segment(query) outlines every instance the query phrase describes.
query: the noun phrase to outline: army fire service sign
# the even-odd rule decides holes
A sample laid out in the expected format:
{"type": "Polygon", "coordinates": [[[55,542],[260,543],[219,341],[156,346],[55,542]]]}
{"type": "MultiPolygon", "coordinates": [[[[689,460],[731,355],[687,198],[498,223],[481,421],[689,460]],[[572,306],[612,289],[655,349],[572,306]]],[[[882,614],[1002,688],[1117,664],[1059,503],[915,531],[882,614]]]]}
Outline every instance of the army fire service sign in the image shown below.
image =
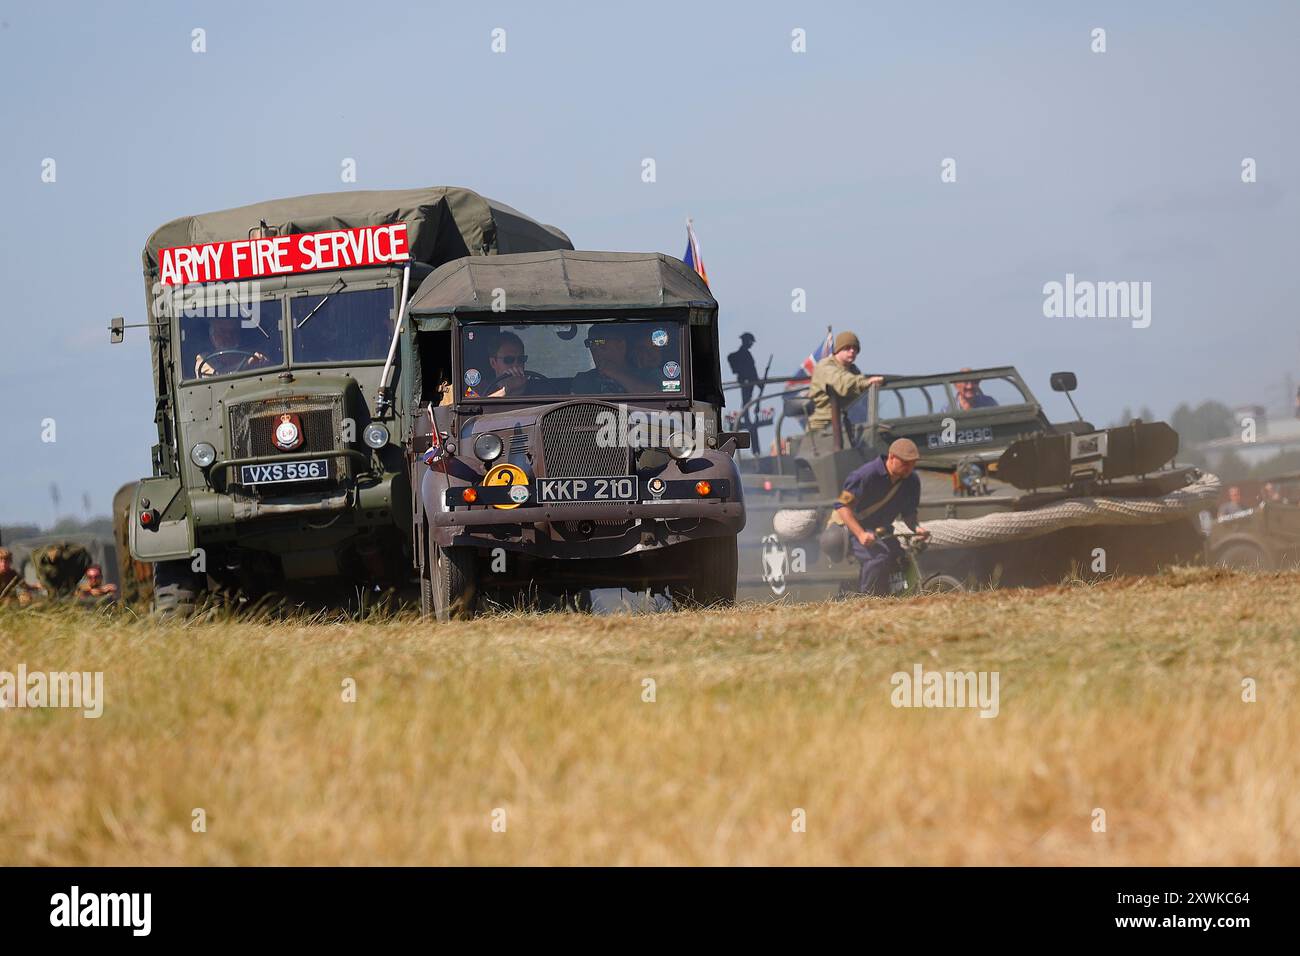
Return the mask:
{"type": "Polygon", "coordinates": [[[165,285],[230,281],[401,262],[409,259],[407,223],[400,222],[375,226],[164,248],[159,256],[160,282],[165,285]]]}

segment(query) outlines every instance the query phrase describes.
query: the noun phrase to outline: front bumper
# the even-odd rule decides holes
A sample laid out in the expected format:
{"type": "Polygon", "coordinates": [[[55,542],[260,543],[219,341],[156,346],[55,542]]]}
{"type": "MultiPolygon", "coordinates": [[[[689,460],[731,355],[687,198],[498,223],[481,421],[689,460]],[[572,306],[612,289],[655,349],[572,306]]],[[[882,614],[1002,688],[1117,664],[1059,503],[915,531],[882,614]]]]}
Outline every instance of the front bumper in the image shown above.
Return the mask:
{"type": "Polygon", "coordinates": [[[657,500],[614,504],[610,503],[594,504],[573,503],[514,508],[510,509],[480,508],[434,513],[431,517],[436,528],[460,528],[476,526],[523,525],[562,521],[705,518],[735,525],[736,533],[744,527],[744,503],[737,501],[701,500],[691,501],[657,500]]]}

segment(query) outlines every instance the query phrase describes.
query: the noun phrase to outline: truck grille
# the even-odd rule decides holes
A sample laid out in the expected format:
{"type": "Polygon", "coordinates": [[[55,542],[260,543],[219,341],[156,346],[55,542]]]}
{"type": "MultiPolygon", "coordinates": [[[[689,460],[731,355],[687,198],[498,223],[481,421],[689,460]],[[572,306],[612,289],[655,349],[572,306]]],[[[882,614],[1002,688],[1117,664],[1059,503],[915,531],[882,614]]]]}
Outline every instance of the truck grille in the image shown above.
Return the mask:
{"type": "Polygon", "coordinates": [[[597,403],[574,403],[557,408],[543,416],[539,424],[546,477],[594,477],[630,475],[630,450],[624,446],[600,447],[596,440],[602,413],[617,415],[617,411],[613,406],[597,403]]]}
{"type": "Polygon", "coordinates": [[[267,458],[285,454],[274,445],[273,436],[281,414],[290,413],[298,415],[303,431],[304,442],[295,452],[330,452],[340,446],[336,439],[341,435],[342,413],[342,396],[313,398],[283,399],[244,403],[231,406],[229,413],[232,457],[248,457],[267,458]]]}

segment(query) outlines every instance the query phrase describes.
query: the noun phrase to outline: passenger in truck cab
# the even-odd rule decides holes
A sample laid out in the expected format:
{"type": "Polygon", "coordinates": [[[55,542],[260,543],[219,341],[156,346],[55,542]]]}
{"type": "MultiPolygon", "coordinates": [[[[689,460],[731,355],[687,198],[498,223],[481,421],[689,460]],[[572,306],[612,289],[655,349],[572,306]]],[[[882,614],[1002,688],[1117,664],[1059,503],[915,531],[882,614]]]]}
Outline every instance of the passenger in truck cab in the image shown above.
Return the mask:
{"type": "Polygon", "coordinates": [[[254,347],[245,346],[240,316],[214,316],[208,320],[208,337],[212,347],[198,353],[195,358],[194,377],[199,378],[228,374],[270,364],[268,356],[254,347]]]}
{"type": "Polygon", "coordinates": [[[657,391],[647,372],[635,365],[628,339],[628,330],[617,326],[593,324],[583,344],[591,351],[594,368],[574,375],[572,386],[572,394],[601,394],[657,391]]]}

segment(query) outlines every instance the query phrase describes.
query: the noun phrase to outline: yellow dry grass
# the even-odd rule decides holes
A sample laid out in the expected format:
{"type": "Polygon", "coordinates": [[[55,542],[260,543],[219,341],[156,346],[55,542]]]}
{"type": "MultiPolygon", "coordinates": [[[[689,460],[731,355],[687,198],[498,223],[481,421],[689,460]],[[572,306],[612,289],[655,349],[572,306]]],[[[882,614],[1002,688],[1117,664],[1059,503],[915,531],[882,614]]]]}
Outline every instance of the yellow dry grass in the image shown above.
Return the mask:
{"type": "Polygon", "coordinates": [[[56,710],[0,710],[0,864],[1300,864],[1300,761],[1296,607],[1300,605],[1300,575],[1245,576],[1201,569],[1097,586],[930,597],[906,603],[864,601],[640,616],[508,615],[440,627],[406,619],[342,624],[211,622],[181,628],[113,616],[0,610],[0,670],[103,670],[106,706],[98,721],[56,710]],[[919,663],[928,670],[999,671],[1000,715],[983,720],[970,710],[895,709],[889,675],[919,663]],[[1258,701],[1242,702],[1242,678],[1256,681],[1258,701]],[[206,811],[206,833],[191,829],[193,809],[206,811]],[[356,680],[356,702],[343,702],[344,678],[356,680]],[[1094,808],[1106,811],[1106,832],[1093,832],[1094,808]],[[806,833],[791,829],[796,807],[806,812],[806,833]],[[491,828],[495,808],[505,809],[505,833],[491,828]],[[642,701],[645,679],[656,681],[655,702],[642,701]]]}

